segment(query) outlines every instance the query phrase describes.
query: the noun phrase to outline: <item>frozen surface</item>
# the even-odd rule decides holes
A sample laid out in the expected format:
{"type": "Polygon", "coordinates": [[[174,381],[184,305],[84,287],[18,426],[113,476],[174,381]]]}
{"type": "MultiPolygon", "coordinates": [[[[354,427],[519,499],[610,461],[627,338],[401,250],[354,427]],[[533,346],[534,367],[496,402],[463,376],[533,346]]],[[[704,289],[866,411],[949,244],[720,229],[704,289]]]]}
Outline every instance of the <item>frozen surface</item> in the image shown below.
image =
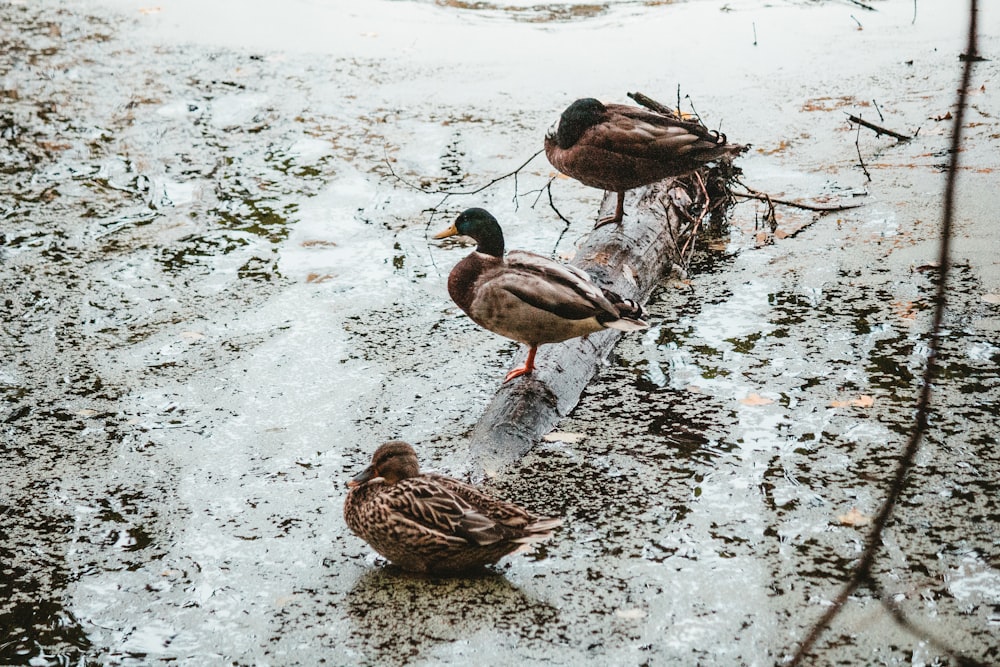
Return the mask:
{"type": "MultiPolygon", "coordinates": [[[[0,184],[0,400],[0,663],[21,664],[774,664],[787,654],[838,589],[859,553],[865,532],[849,522],[875,514],[909,427],[926,350],[946,147],[966,17],[949,1],[914,2],[870,0],[876,12],[845,2],[413,2],[46,0],[0,3],[0,184]],[[564,105],[582,95],[620,101],[633,89],[673,103],[679,85],[709,125],[755,147],[740,163],[747,183],[778,196],[864,197],[865,207],[819,218],[782,208],[779,239],[760,245],[755,225],[763,206],[740,204],[729,236],[705,245],[687,284],[665,283],[650,305],[654,327],[625,341],[552,440],[485,485],[498,494],[566,521],[552,542],[480,579],[414,579],[387,568],[342,523],[344,483],[385,439],[414,442],[426,466],[460,476],[470,473],[465,438],[509,365],[515,346],[474,326],[447,298],[444,277],[467,248],[427,240],[462,208],[482,204],[499,216],[511,246],[568,255],[593,222],[601,193],[563,178],[553,183],[554,202],[573,223],[567,231],[539,192],[553,172],[543,158],[477,195],[444,197],[419,193],[389,173],[429,188],[473,189],[527,161],[564,105]],[[918,137],[906,144],[849,128],[845,110],[918,137]]],[[[1000,290],[998,209],[1000,14],[983,2],[981,51],[992,59],[976,66],[963,161],[948,331],[930,431],[876,568],[883,589],[916,623],[970,657],[1000,662],[1000,467],[997,438],[1000,290]]],[[[895,625],[871,591],[862,589],[823,641],[821,664],[935,665],[941,652],[895,625]]]]}

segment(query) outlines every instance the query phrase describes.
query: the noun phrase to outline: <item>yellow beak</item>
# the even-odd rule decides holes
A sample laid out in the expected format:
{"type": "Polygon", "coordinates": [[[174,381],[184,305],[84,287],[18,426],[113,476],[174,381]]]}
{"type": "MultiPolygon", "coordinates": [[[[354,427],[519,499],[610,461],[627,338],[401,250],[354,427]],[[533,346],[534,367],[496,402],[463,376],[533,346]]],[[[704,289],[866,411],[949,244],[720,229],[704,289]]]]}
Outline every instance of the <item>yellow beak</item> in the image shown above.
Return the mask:
{"type": "Polygon", "coordinates": [[[433,236],[434,239],[442,239],[453,236],[458,235],[459,233],[454,223],[452,225],[433,236]]]}

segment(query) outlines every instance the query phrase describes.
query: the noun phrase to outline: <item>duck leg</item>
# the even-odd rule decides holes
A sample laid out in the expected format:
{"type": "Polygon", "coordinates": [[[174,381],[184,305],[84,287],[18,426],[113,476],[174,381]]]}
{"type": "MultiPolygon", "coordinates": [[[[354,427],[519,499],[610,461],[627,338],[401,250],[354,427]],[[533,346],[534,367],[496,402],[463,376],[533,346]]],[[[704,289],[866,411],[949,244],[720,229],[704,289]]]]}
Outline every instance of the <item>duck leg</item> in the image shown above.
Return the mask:
{"type": "Polygon", "coordinates": [[[595,225],[595,229],[607,224],[614,223],[620,223],[623,218],[623,211],[625,191],[621,191],[617,193],[616,211],[613,216],[607,216],[598,220],[595,225]]]}
{"type": "Polygon", "coordinates": [[[504,382],[507,382],[515,378],[533,371],[535,367],[534,362],[535,354],[537,350],[537,345],[533,345],[529,347],[529,352],[524,365],[509,371],[505,378],[504,382]]]}

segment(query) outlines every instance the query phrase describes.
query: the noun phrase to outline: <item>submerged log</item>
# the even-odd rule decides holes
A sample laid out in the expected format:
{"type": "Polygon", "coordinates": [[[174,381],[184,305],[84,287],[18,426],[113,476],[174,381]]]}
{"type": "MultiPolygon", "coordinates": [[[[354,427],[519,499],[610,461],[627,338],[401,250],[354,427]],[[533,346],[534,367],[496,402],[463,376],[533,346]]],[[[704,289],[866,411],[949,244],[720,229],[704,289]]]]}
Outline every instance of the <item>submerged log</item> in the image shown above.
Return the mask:
{"type": "MultiPolygon", "coordinates": [[[[597,284],[644,304],[662,278],[672,272],[685,276],[701,216],[695,217],[691,211],[703,208],[702,190],[693,176],[668,179],[627,193],[626,210],[632,212],[619,224],[608,224],[595,229],[578,250],[572,264],[588,272],[597,284]]],[[[590,335],[586,338],[541,346],[537,352],[535,371],[502,385],[474,428],[470,445],[474,464],[483,475],[492,476],[501,468],[521,458],[566,415],[576,406],[583,391],[624,332],[608,329],[590,335]]],[[[730,199],[718,166],[698,172],[708,185],[713,209],[717,206],[724,211],[730,199]]],[[[599,215],[606,215],[614,211],[616,194],[607,193],[602,203],[599,215]]],[[[521,364],[526,354],[523,350],[514,361],[521,364]]]]}

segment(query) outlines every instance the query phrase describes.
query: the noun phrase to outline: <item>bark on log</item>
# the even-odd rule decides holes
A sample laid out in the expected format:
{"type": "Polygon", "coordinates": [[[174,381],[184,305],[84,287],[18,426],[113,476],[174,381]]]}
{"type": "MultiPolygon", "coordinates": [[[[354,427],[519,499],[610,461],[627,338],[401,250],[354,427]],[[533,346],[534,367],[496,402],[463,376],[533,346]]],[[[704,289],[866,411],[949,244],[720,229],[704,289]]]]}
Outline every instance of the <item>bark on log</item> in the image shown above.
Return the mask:
{"type": "MultiPolygon", "coordinates": [[[[535,372],[502,385],[474,428],[470,444],[473,462],[480,473],[489,476],[523,456],[566,415],[576,406],[583,391],[624,332],[608,329],[581,339],[572,339],[563,343],[542,345],[537,352],[535,372]]],[[[571,262],[589,273],[599,285],[644,304],[662,277],[674,270],[684,273],[697,228],[687,211],[700,190],[690,177],[666,180],[628,193],[626,203],[627,214],[621,225],[607,224],[594,230],[571,262]]],[[[601,203],[600,216],[613,212],[616,195],[609,192],[601,203]]],[[[514,362],[521,363],[526,355],[523,350],[514,362]]]]}

